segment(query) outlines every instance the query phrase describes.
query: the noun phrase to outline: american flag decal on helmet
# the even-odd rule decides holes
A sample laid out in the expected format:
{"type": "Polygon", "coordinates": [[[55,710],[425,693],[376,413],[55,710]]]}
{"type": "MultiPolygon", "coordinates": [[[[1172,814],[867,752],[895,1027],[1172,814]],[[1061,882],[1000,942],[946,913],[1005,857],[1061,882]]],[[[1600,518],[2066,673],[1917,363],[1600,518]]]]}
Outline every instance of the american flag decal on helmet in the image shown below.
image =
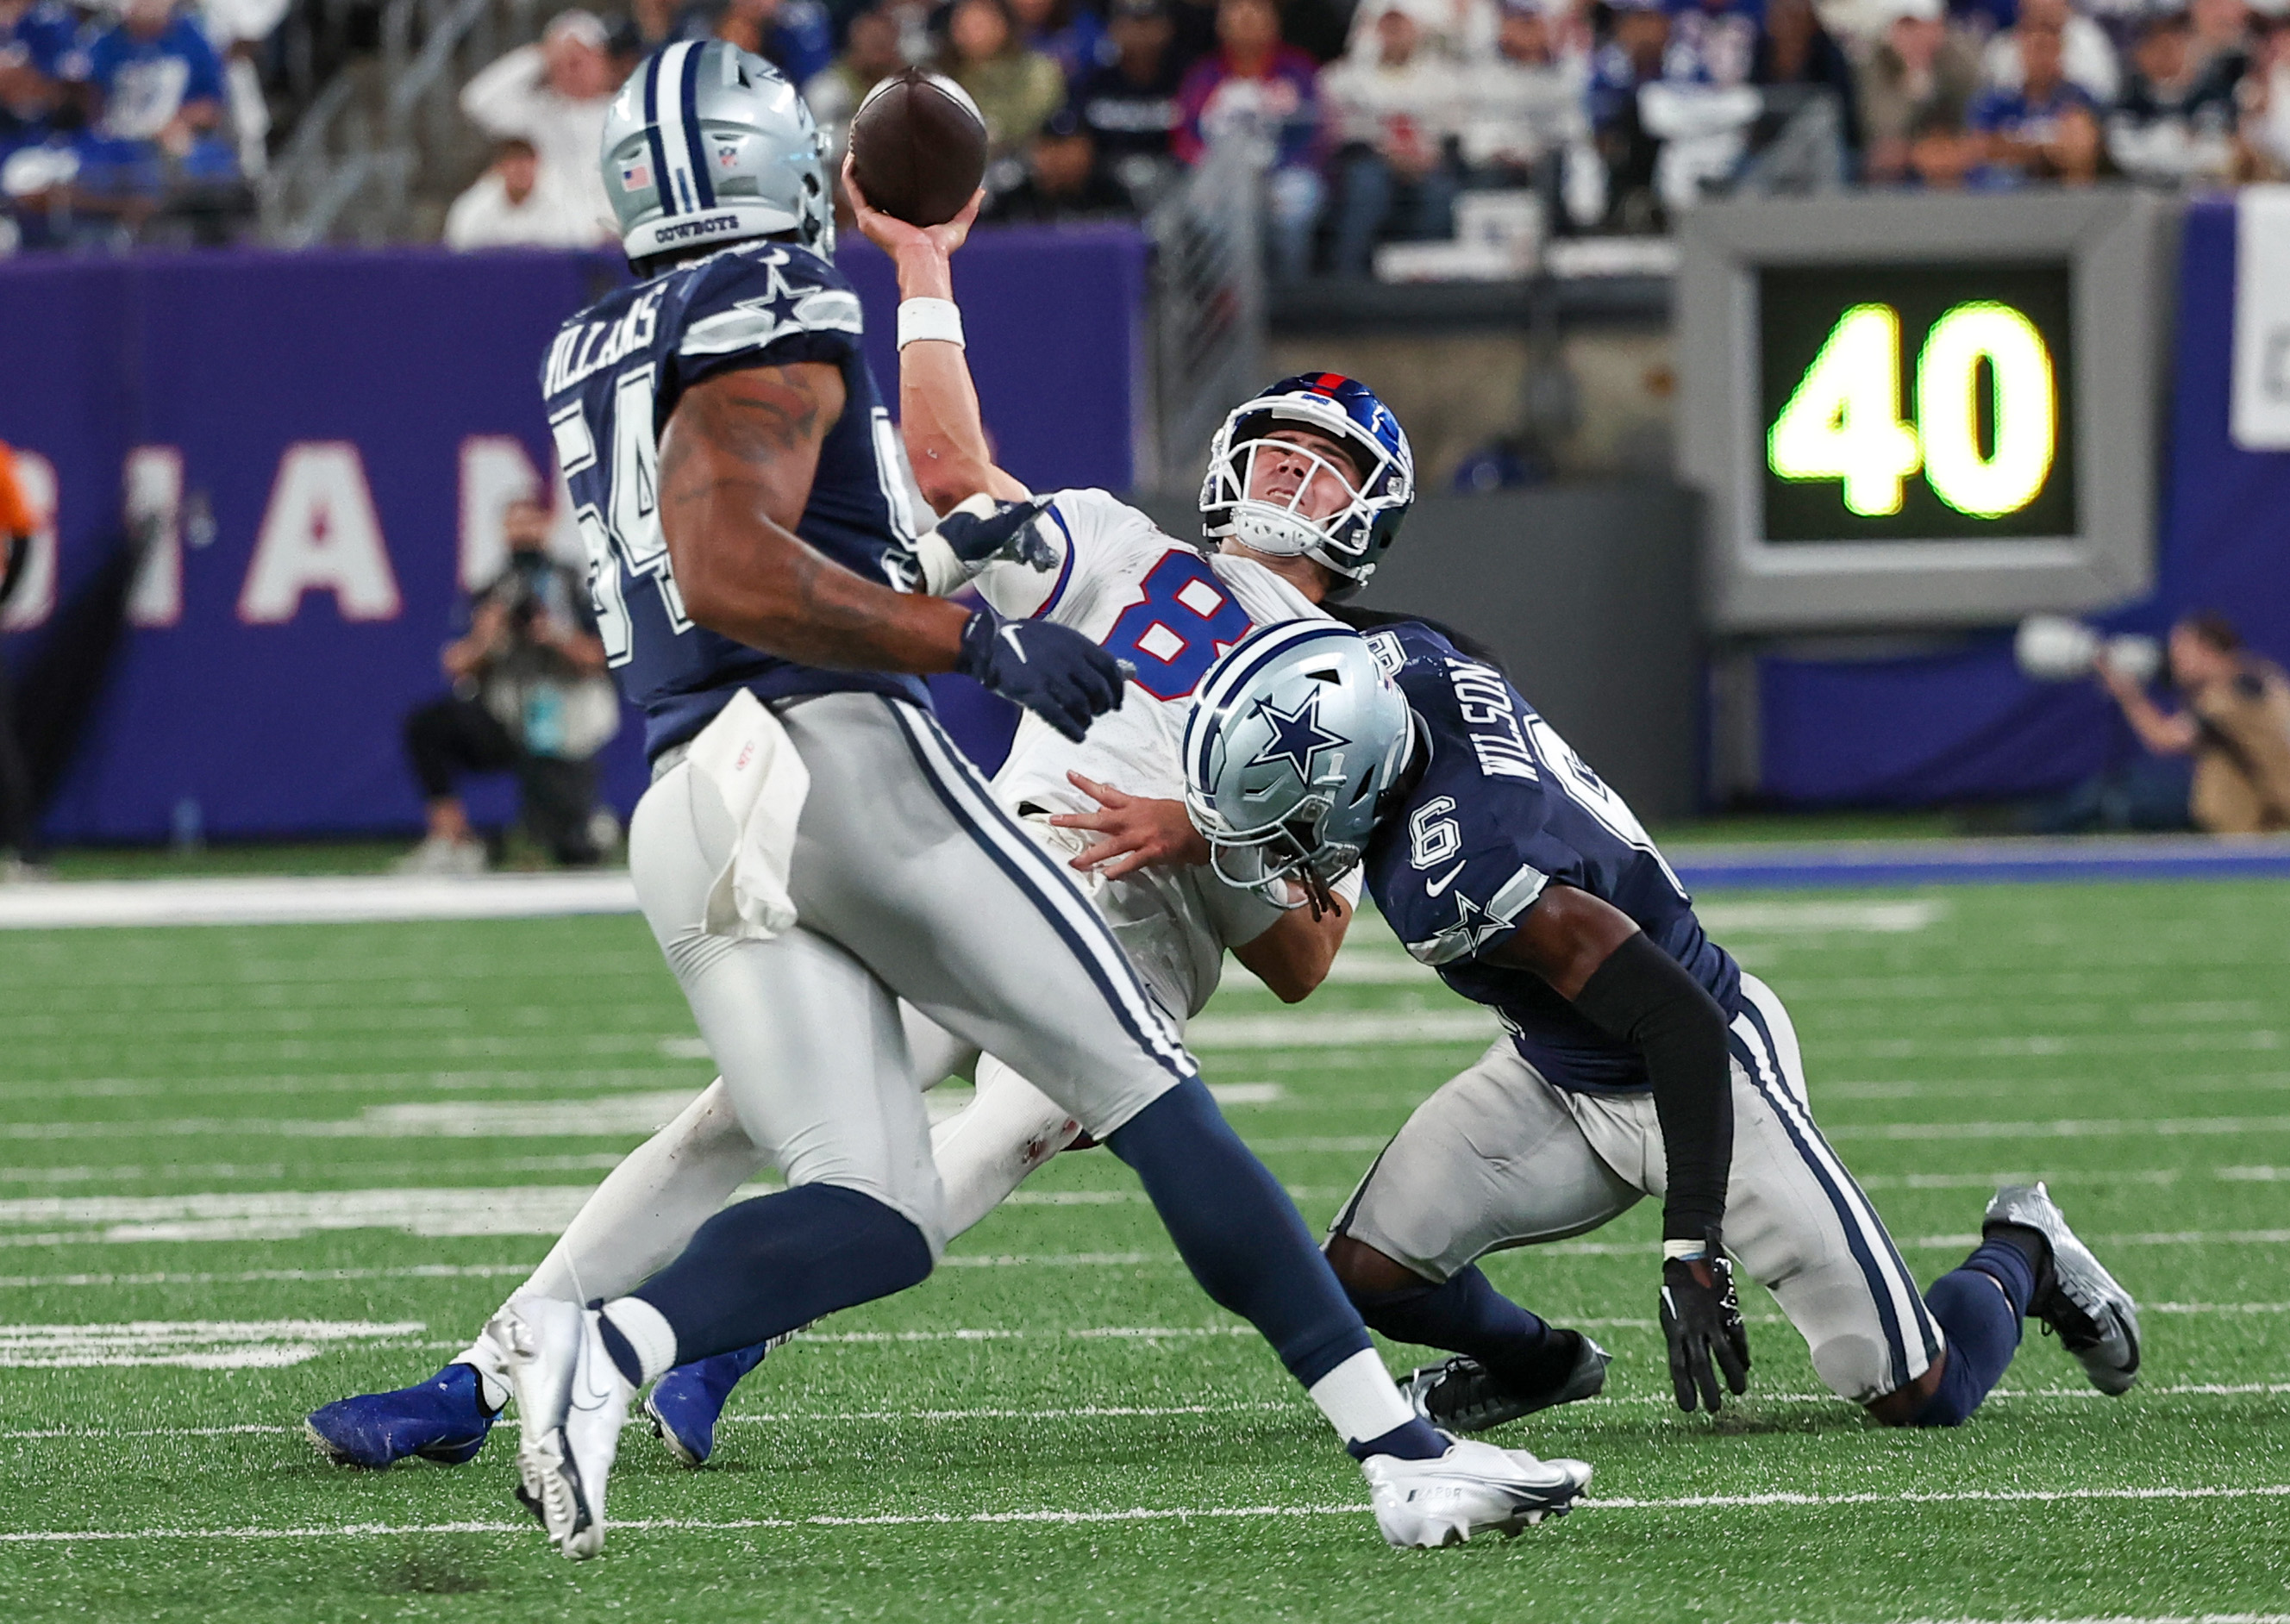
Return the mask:
{"type": "Polygon", "coordinates": [[[619,171],[620,182],[624,190],[633,191],[647,188],[653,184],[650,164],[645,161],[639,159],[621,165],[619,171]]]}

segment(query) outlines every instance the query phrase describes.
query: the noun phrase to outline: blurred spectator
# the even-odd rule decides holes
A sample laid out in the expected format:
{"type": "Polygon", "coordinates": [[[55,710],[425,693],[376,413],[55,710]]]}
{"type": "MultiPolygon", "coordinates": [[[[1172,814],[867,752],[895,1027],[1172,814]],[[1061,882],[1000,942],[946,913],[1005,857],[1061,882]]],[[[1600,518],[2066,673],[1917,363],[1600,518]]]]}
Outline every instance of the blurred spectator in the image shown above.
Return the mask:
{"type": "Polygon", "coordinates": [[[1754,0],[1695,0],[1680,7],[1673,16],[1659,77],[1637,87],[1637,114],[1645,133],[1659,144],[1653,167],[1653,188],[1665,209],[1673,212],[1693,204],[1712,186],[1730,178],[1744,156],[1750,130],[1764,108],[1764,99],[1749,85],[1759,32],[1754,0]]]}
{"type": "MultiPolygon", "coordinates": [[[[1854,68],[1845,51],[1818,19],[1813,0],[1767,0],[1762,31],[1757,38],[1750,73],[1753,84],[1780,92],[1827,91],[1833,96],[1839,135],[1846,152],[1857,154],[1862,148],[1854,68]]],[[[1769,98],[1768,116],[1786,119],[1796,108],[1769,98]]]]}
{"type": "Polygon", "coordinates": [[[1174,27],[1167,0],[1113,0],[1108,37],[1116,52],[1113,61],[1093,70],[1076,89],[1075,106],[1094,140],[1099,158],[1133,196],[1149,202],[1165,187],[1173,161],[1170,144],[1181,116],[1177,96],[1185,67],[1174,51],[1174,27]]]}
{"type": "Polygon", "coordinates": [[[1112,60],[1113,52],[1105,23],[1097,12],[1079,0],[1010,0],[1015,28],[1026,46],[1055,60],[1069,85],[1077,84],[1094,69],[1112,60]]]}
{"type": "Polygon", "coordinates": [[[460,106],[470,120],[496,140],[520,138],[533,146],[544,184],[571,198],[585,217],[596,221],[598,233],[615,232],[612,205],[605,189],[598,158],[606,109],[622,71],[609,52],[605,26],[587,11],[567,10],[552,18],[540,43],[514,49],[473,76],[461,91],[460,106]]]}
{"type": "Polygon", "coordinates": [[[829,67],[835,56],[833,28],[825,8],[815,0],[729,0],[715,21],[714,36],[767,60],[798,88],[829,67]]]}
{"type": "Polygon", "coordinates": [[[223,59],[228,132],[236,148],[239,169],[246,176],[259,176],[267,171],[271,118],[257,60],[260,48],[278,27],[290,8],[290,0],[201,0],[201,13],[207,36],[223,59]]]}
{"type": "Polygon", "coordinates": [[[1670,20],[1661,0],[1611,0],[1610,34],[1593,56],[1588,101],[1598,146],[1609,173],[1612,221],[1624,230],[1644,230],[1659,225],[1660,205],[1653,192],[1659,143],[1645,125],[1640,114],[1638,90],[1661,79],[1670,36],[1670,20]]]}
{"type": "Polygon", "coordinates": [[[2070,0],[2022,0],[2013,26],[1990,38],[1982,54],[1983,76],[1990,89],[2018,91],[2025,82],[2022,32],[2032,24],[2060,36],[2062,76],[2085,92],[2091,103],[2111,104],[2120,89],[2120,68],[2114,45],[2104,29],[2091,18],[2074,10],[2070,0]]]}
{"type": "Polygon", "coordinates": [[[13,148],[46,139],[68,95],[66,80],[82,76],[84,70],[76,61],[80,35],[79,19],[60,0],[0,0],[0,159],[13,148]]]}
{"type": "Polygon", "coordinates": [[[627,68],[668,44],[696,36],[700,19],[679,0],[630,0],[629,16],[611,25],[609,50],[627,68]]]}
{"type": "MultiPolygon", "coordinates": [[[[31,772],[18,738],[12,689],[5,663],[0,661],[0,884],[36,876],[41,852],[35,811],[35,790],[31,772]]],[[[0,442],[0,611],[4,611],[24,574],[36,524],[14,473],[13,455],[8,445],[0,442]]]]}
{"type": "Polygon", "coordinates": [[[2280,668],[2247,652],[2232,623],[2215,614],[2196,614],[2174,624],[2168,641],[2168,676],[2184,708],[2168,714],[2157,706],[2142,684],[2102,660],[2097,672],[2150,757],[2101,775],[2028,816],[2026,826],[2038,832],[2062,833],[2094,830],[2198,828],[2214,834],[2245,834],[2290,828],[2290,683],[2280,668]]]}
{"type": "Polygon", "coordinates": [[[906,67],[898,18],[887,5],[877,5],[851,18],[845,49],[829,66],[801,85],[803,95],[828,140],[834,159],[830,174],[839,164],[851,117],[860,102],[878,82],[906,67]]]}
{"type": "Polygon", "coordinates": [[[1864,174],[1871,183],[1890,183],[1902,179],[1910,170],[1910,146],[1918,124],[1938,114],[1947,128],[1959,130],[1968,108],[1982,86],[1978,53],[1966,36],[1949,25],[1942,0],[1892,0],[1890,18],[1880,41],[1864,57],[1858,74],[1861,124],[1865,144],[1864,174]]]}
{"type": "Polygon", "coordinates": [[[956,0],[948,20],[948,54],[943,70],[968,92],[983,115],[989,135],[989,153],[997,158],[1017,153],[1066,99],[1065,80],[1055,61],[1027,47],[1019,37],[1006,0],[956,0]]]}
{"type": "Polygon", "coordinates": [[[2214,58],[2207,67],[2198,62],[2193,51],[2191,27],[2184,13],[2165,13],[2141,23],[2131,52],[2131,68],[2122,97],[2108,120],[2109,149],[2116,164],[2134,178],[2164,183],[2226,180],[2235,162],[2236,85],[2245,64],[2240,58],[2214,58]]]}
{"type": "Polygon", "coordinates": [[[2240,158],[2238,165],[2246,178],[2279,180],[2290,177],[2290,20],[2275,20],[2254,43],[2254,62],[2238,84],[2240,158]]]}
{"type": "Polygon", "coordinates": [[[85,71],[94,116],[92,133],[81,142],[80,193],[111,199],[156,197],[168,184],[171,172],[190,180],[228,180],[236,172],[235,153],[218,135],[222,124],[224,84],[221,60],[196,22],[176,12],[172,0],[128,0],[118,24],[98,36],[87,48],[85,71]]]}
{"type": "Polygon", "coordinates": [[[1536,0],[1509,0],[1500,9],[1493,50],[1490,57],[1470,63],[1463,72],[1464,111],[1461,133],[1461,152],[1472,180],[1478,184],[1526,186],[1548,171],[1561,155],[1588,141],[1587,64],[1581,57],[1561,57],[1550,20],[1536,0]]]}
{"type": "Polygon", "coordinates": [[[1951,191],[1993,183],[1993,172],[1985,168],[1987,140],[1966,129],[1958,109],[1936,102],[1918,111],[1910,128],[1904,146],[1905,173],[1902,178],[1911,184],[1927,190],[1951,191]]]}
{"type": "Polygon", "coordinates": [[[2002,175],[2028,179],[2051,179],[2080,167],[2085,121],[2096,124],[2090,94],[2064,76],[2062,29],[2057,22],[2038,16],[2034,0],[2030,0],[2012,31],[2022,72],[2019,88],[1985,90],[1973,103],[1966,120],[1972,130],[1986,138],[1986,162],[2002,175]]]}
{"type": "Polygon", "coordinates": [[[444,649],[440,660],[453,693],[411,713],[404,730],[408,755],[426,802],[428,837],[398,865],[402,872],[469,874],[485,867],[485,846],[473,833],[455,785],[461,775],[513,772],[518,776],[527,829],[562,863],[593,863],[599,855],[594,831],[597,776],[591,758],[618,729],[619,713],[582,572],[550,559],[546,550],[551,516],[541,504],[528,498],[510,502],[502,516],[510,556],[498,576],[471,596],[469,630],[444,649]]]}
{"type": "Polygon", "coordinates": [[[1402,0],[1365,0],[1373,13],[1376,52],[1365,61],[1348,58],[1327,69],[1321,86],[1335,147],[1334,269],[1341,276],[1366,276],[1374,244],[1388,232],[1409,240],[1440,239],[1453,236],[1453,209],[1458,178],[1446,148],[1457,108],[1454,68],[1426,49],[1422,28],[1402,0]]]}
{"type": "Polygon", "coordinates": [[[981,218],[1000,224],[1043,224],[1085,218],[1131,214],[1135,207],[1128,191],[1101,166],[1092,134],[1072,109],[1061,108],[1049,118],[1027,146],[1024,172],[1015,184],[991,196],[981,218]]]}
{"type": "Polygon", "coordinates": [[[1310,56],[1281,39],[1279,13],[1270,0],[1221,0],[1217,10],[1218,51],[1192,66],[1181,84],[1179,99],[1182,118],[1172,145],[1181,162],[1198,164],[1213,143],[1238,142],[1265,170],[1269,258],[1277,278],[1298,279],[1309,269],[1312,234],[1325,190],[1317,166],[1318,126],[1317,67],[1310,56]]]}
{"type": "Polygon", "coordinates": [[[2188,0],[2187,13],[2191,28],[2190,52],[2195,71],[2219,76],[2231,84],[2249,68],[2254,44],[2250,8],[2246,0],[2188,0]]]}
{"type": "Polygon", "coordinates": [[[499,145],[493,163],[449,208],[442,237],[448,247],[462,250],[509,246],[581,247],[596,245],[610,239],[583,206],[541,169],[532,142],[513,137],[499,145]]]}

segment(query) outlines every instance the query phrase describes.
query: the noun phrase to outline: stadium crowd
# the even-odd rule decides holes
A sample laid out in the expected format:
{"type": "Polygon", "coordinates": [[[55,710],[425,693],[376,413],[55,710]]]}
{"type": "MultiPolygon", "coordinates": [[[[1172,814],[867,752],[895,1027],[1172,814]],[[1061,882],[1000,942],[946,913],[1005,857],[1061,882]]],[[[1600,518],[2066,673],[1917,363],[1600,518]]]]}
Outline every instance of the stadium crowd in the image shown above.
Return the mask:
{"type": "MultiPolygon", "coordinates": [[[[1550,231],[1653,231],[1712,189],[1830,185],[1985,190],[2114,180],[2196,187],[2290,176],[2290,19],[2237,0],[632,0],[625,15],[569,11],[467,84],[462,109],[497,146],[495,163],[456,205],[445,236],[458,246],[608,241],[593,151],[607,100],[641,55],[669,39],[718,36],[754,49],[783,68],[837,138],[869,87],[907,64],[928,65],[960,82],[981,109],[992,138],[989,218],[1028,221],[1142,212],[1221,140],[1246,143],[1264,167],[1271,260],[1276,274],[1367,274],[1378,243],[1452,237],[1461,201],[1485,192],[1536,196],[1550,231]]],[[[267,39],[293,0],[0,0],[0,183],[32,242],[46,201],[68,187],[80,213],[132,220],[160,197],[225,197],[260,171],[268,122],[260,76],[267,39]]]]}

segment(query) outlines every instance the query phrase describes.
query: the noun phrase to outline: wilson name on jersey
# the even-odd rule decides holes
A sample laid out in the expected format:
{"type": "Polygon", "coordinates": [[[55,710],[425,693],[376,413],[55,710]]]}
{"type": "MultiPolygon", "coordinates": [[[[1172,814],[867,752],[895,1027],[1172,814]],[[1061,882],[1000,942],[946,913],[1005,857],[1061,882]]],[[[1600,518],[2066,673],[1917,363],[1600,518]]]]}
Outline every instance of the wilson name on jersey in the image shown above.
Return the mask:
{"type": "Polygon", "coordinates": [[[1732,1018],[1739,1012],[1739,966],[1703,932],[1687,894],[1635,816],[1493,667],[1466,655],[1429,627],[1406,622],[1367,634],[1379,665],[1396,677],[1428,740],[1429,763],[1402,811],[1381,825],[1365,859],[1368,888],[1411,955],[1435,968],[1453,991],[1497,1011],[1520,1054],[1554,1084],[1588,1090],[1642,1090],[1647,1080],[1637,1053],[1605,1036],[1535,973],[1490,961],[1485,955],[1510,935],[1549,883],[1571,884],[1613,904],[1697,978],[1732,1018]]]}
{"type": "Polygon", "coordinates": [[[677,589],[659,516],[658,439],[685,390],[725,371],[817,362],[840,370],[847,404],[823,441],[807,505],[796,528],[802,540],[836,563],[872,580],[884,581],[883,556],[913,532],[893,428],[862,352],[860,300],[833,265],[802,247],[763,242],[731,249],[612,294],[564,324],[545,358],[541,382],[552,434],[589,556],[590,588],[600,633],[624,693],[647,713],[646,750],[653,755],[693,736],[741,687],[766,698],[853,689],[897,693],[928,704],[920,679],[894,674],[819,670],[757,650],[692,623],[677,589]]]}

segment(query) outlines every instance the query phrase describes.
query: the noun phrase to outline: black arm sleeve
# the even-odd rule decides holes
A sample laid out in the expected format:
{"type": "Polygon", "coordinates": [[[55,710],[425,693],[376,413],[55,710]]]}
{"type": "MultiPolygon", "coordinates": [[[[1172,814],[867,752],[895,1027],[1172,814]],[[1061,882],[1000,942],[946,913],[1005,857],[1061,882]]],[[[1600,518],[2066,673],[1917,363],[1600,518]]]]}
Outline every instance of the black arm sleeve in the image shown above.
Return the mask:
{"type": "Polygon", "coordinates": [[[1607,1035],[1637,1049],[1645,1060],[1668,1158],[1668,1185],[1662,1237],[1697,1241],[1720,1225],[1726,1210],[1734,1126],[1726,1019],[1713,997],[1679,964],[1640,932],[1630,936],[1591,974],[1573,1005],[1607,1035]]]}

